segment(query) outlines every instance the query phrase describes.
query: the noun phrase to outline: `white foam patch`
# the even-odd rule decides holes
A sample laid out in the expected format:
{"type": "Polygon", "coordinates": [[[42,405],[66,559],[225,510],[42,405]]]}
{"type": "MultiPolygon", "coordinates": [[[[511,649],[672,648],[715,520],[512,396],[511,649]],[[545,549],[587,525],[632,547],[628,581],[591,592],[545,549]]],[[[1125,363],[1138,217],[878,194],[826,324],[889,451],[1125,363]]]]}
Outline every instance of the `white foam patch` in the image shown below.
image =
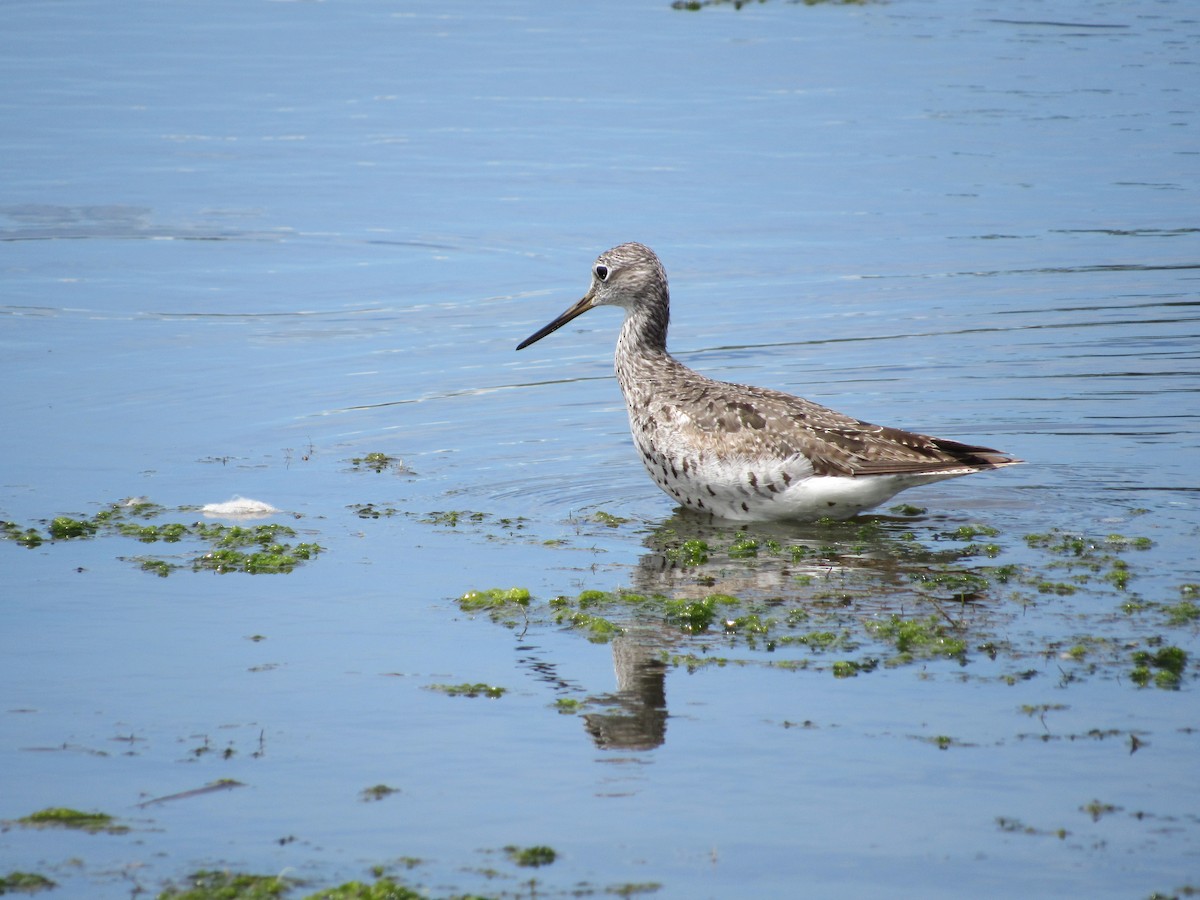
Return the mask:
{"type": "Polygon", "coordinates": [[[201,509],[202,514],[211,518],[246,519],[264,518],[281,512],[266,502],[237,496],[221,503],[212,503],[204,505],[201,509]]]}

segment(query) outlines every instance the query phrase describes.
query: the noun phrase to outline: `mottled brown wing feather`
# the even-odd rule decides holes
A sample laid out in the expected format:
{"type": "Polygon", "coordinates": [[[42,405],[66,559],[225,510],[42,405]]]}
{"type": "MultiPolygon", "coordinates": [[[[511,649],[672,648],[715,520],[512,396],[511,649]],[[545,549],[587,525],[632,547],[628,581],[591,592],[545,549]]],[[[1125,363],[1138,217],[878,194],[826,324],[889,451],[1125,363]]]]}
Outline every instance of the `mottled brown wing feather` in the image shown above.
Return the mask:
{"type": "Polygon", "coordinates": [[[656,405],[671,412],[673,419],[685,415],[712,450],[728,457],[751,457],[768,452],[780,458],[801,454],[811,460],[816,475],[933,474],[965,469],[986,469],[1020,462],[1000,451],[864,422],[804,399],[768,389],[726,383],[702,378],[674,397],[658,396],[656,405]]]}

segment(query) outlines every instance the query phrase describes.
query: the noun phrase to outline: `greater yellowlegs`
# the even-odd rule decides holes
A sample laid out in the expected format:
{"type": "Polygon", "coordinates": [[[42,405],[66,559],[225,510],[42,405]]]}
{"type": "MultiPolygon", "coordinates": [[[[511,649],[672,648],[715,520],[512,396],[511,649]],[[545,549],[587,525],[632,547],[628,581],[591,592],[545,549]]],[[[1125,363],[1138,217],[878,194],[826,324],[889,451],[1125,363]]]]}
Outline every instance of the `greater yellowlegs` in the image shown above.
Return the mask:
{"type": "Polygon", "coordinates": [[[863,422],[808,401],[779,391],[712,380],[684,366],[666,351],[670,299],[666,274],[655,252],[640,243],[624,243],[601,254],[592,267],[590,288],[584,297],[516,347],[520,351],[596,306],[621,306],[626,314],[615,348],[615,370],[628,410],[633,440],[652,479],[682,506],[734,520],[809,520],[823,517],[846,518],[884,502],[906,488],[1022,462],[1001,451],[863,422]]]}

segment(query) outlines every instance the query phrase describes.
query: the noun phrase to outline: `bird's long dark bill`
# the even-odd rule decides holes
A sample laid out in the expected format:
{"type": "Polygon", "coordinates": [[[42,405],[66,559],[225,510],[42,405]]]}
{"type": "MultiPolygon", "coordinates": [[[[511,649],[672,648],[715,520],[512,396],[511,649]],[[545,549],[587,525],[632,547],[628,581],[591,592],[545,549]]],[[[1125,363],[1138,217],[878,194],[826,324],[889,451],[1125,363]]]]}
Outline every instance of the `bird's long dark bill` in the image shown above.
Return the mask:
{"type": "Polygon", "coordinates": [[[557,330],[575,318],[592,308],[593,296],[590,292],[551,322],[521,342],[516,349],[520,350],[536,342],[557,330]]]}

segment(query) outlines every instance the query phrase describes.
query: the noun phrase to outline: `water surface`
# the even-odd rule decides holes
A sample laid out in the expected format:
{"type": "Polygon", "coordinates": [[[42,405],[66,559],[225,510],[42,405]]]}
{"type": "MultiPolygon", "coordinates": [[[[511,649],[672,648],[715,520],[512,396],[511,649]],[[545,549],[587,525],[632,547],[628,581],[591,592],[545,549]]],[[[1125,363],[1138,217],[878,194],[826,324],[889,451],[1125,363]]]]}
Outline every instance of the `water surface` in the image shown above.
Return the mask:
{"type": "Polygon", "coordinates": [[[324,554],[287,575],[192,574],[187,551],[118,537],[2,546],[0,819],[56,805],[106,811],[132,826],[127,836],[10,829],[0,834],[0,871],[42,870],[69,896],[124,897],[210,867],[298,874],[314,889],[388,867],[432,895],[540,893],[657,883],[659,897],[913,895],[1140,896],[1197,884],[1195,624],[1172,625],[1161,608],[1187,601],[1197,566],[1200,345],[1197,117],[1199,21],[1187,3],[949,4],[758,4],[683,12],[664,4],[190,3],[126,7],[82,1],[10,5],[1,33],[0,351],[3,355],[0,518],[28,528],[143,496],[169,509],[157,521],[195,521],[198,506],[238,494],[268,501],[324,554]],[[626,239],[654,246],[672,278],[674,352],[706,375],[796,392],[859,417],[1006,449],[1030,464],[902,495],[926,513],[885,518],[879,534],[759,529],[759,556],[729,556],[736,530],[678,516],[637,464],[610,362],[619,316],[602,309],[518,355],[513,346],[580,296],[595,254],[626,239]],[[964,658],[930,658],[835,678],[834,664],[895,655],[885,640],[824,652],[713,629],[694,634],[639,610],[604,609],[628,634],[607,644],[552,621],[551,598],[619,588],[688,598],[718,592],[866,640],[870,623],[940,615],[970,647],[964,658]],[[1076,533],[1131,567],[1124,591],[1094,572],[1068,596],[998,581],[957,607],[921,581],[946,566],[1027,566],[1061,583],[1087,575],[1072,559],[1026,546],[1025,534],[1076,533]],[[464,591],[514,585],[533,592],[531,622],[506,625],[459,608],[464,591]],[[1179,691],[1134,685],[1135,655],[1167,645],[1191,654],[1179,691]],[[499,848],[551,844],[560,860],[535,872],[514,868],[499,848]],[[960,558],[959,527],[993,527],[997,557],[960,558]],[[447,697],[428,686],[469,682],[507,687],[500,700],[447,697]],[[684,540],[706,540],[712,557],[691,567],[670,556],[684,540]],[[163,579],[142,571],[133,559],[153,553],[186,566],[163,579]],[[225,777],[246,787],[144,806],[225,777]],[[350,461],[373,451],[404,461],[379,473],[350,461]],[[1104,543],[1112,533],[1152,540],[1145,552],[1104,543]],[[364,803],[360,791],[383,782],[401,793],[364,803]],[[578,716],[558,713],[561,698],[585,703],[578,716]],[[449,526],[442,510],[480,513],[449,526]]]}

